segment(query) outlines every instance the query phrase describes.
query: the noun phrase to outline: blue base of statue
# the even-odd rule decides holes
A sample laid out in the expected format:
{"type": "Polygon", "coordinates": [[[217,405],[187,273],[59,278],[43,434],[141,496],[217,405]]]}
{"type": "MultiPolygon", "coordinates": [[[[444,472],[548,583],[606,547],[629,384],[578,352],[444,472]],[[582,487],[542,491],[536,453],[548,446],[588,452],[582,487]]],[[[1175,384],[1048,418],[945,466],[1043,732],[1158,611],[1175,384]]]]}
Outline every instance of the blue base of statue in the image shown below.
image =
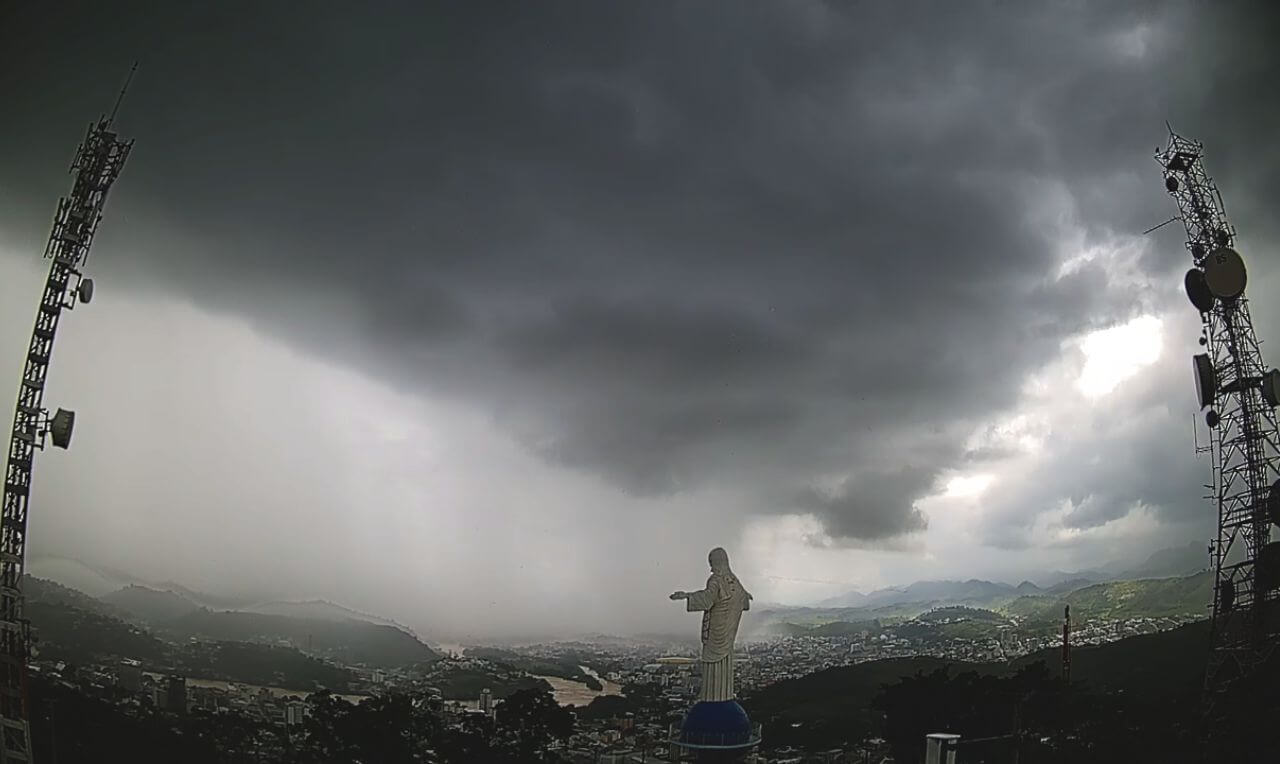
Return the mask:
{"type": "Polygon", "coordinates": [[[750,747],[759,742],[759,737],[752,725],[745,710],[736,700],[714,702],[703,701],[695,704],[686,715],[680,730],[680,743],[686,748],[731,749],[750,747]]]}

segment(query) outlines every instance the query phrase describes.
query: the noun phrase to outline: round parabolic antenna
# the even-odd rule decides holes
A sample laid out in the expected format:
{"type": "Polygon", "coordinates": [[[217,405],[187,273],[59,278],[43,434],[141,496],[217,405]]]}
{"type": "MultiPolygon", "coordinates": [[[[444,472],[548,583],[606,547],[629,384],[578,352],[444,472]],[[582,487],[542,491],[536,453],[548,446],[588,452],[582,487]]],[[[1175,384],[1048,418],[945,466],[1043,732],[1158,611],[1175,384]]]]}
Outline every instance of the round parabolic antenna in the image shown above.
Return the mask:
{"type": "Polygon", "coordinates": [[[1243,261],[1238,252],[1228,247],[1220,247],[1209,254],[1205,262],[1204,278],[1209,291],[1215,296],[1221,299],[1234,299],[1244,292],[1247,281],[1247,273],[1243,261]]]}
{"type": "Polygon", "coordinates": [[[1199,354],[1193,357],[1193,363],[1197,395],[1197,399],[1202,409],[1210,405],[1217,393],[1216,374],[1208,354],[1199,354]]]}
{"type": "Polygon", "coordinates": [[[1212,309],[1215,299],[1206,282],[1204,272],[1197,268],[1190,268],[1186,274],[1184,280],[1185,291],[1192,304],[1202,313],[1208,312],[1212,309]]]}
{"type": "Polygon", "coordinates": [[[1261,390],[1264,400],[1273,407],[1280,406],[1280,370],[1273,368],[1263,375],[1261,382],[1261,390]]]}
{"type": "Polygon", "coordinates": [[[1280,480],[1277,480],[1270,488],[1266,502],[1268,519],[1274,524],[1280,525],[1280,480]]]}
{"type": "Polygon", "coordinates": [[[1272,542],[1265,545],[1259,552],[1256,559],[1256,574],[1260,588],[1268,590],[1280,587],[1280,542],[1272,542]]]}
{"type": "Polygon", "coordinates": [[[75,412],[59,408],[51,420],[49,430],[53,444],[57,447],[65,449],[69,447],[74,427],[75,412]]]}

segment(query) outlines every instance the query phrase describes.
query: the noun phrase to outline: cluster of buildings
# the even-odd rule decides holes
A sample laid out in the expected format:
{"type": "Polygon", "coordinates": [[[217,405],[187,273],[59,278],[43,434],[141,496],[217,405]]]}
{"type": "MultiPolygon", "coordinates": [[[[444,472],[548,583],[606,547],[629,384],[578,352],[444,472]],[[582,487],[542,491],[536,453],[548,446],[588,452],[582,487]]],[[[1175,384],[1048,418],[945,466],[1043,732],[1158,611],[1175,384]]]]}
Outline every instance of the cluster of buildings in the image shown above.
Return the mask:
{"type": "MultiPolygon", "coordinates": [[[[29,668],[51,681],[126,708],[161,711],[183,716],[197,710],[213,713],[233,713],[262,724],[287,728],[301,725],[308,713],[302,693],[292,693],[239,683],[187,679],[182,675],[147,672],[138,660],[125,659],[114,663],[80,666],[70,666],[62,662],[33,661],[29,668]]],[[[357,701],[359,696],[346,696],[357,701]]]]}
{"type": "MultiPolygon", "coordinates": [[[[1095,621],[1072,625],[1071,640],[1073,646],[1105,644],[1130,637],[1170,630],[1198,620],[1203,620],[1202,616],[1182,615],[1163,617],[1138,617],[1107,621],[1095,621]]],[[[1025,640],[1019,647],[1020,654],[1061,645],[1060,637],[1052,636],[1025,640]]]]}

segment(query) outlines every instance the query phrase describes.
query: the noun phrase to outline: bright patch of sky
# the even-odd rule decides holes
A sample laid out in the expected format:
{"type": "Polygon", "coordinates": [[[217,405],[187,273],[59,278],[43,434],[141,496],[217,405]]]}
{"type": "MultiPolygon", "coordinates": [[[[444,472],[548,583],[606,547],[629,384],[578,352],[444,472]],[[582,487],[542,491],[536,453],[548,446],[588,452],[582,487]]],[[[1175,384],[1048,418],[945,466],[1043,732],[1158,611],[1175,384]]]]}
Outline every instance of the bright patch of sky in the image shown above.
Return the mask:
{"type": "Polygon", "coordinates": [[[1087,397],[1096,398],[1110,393],[1119,385],[1159,359],[1163,348],[1162,321],[1154,316],[1144,315],[1120,325],[1091,333],[1080,339],[1078,346],[1085,359],[1076,387],[1087,397]]]}

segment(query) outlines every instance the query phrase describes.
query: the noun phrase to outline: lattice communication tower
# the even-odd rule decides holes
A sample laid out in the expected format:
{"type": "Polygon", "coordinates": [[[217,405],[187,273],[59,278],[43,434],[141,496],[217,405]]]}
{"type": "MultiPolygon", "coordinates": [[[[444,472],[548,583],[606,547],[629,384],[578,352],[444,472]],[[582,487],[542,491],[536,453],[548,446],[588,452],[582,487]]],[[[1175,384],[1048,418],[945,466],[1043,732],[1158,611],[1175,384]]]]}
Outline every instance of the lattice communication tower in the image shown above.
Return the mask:
{"type": "Polygon", "coordinates": [[[1184,278],[1187,296],[1201,315],[1203,330],[1200,342],[1205,351],[1192,359],[1198,398],[1210,435],[1207,451],[1213,468],[1210,499],[1217,507],[1217,534],[1209,549],[1215,575],[1210,648],[1205,677],[1205,701],[1208,709],[1238,680],[1252,675],[1272,654],[1280,640],[1277,610],[1280,592],[1280,543],[1271,543],[1271,524],[1280,522],[1280,440],[1277,436],[1276,408],[1280,394],[1280,372],[1265,367],[1244,291],[1248,276],[1242,259],[1234,248],[1236,232],[1228,222],[1220,193],[1204,169],[1202,145],[1170,131],[1168,146],[1155,154],[1164,174],[1166,189],[1178,204],[1193,265],[1184,278]]]}
{"type": "Polygon", "coordinates": [[[122,140],[111,129],[115,111],[90,126],[70,168],[75,178],[70,196],[60,199],[44,256],[51,261],[24,364],[6,463],[0,536],[0,661],[4,677],[0,682],[0,764],[33,761],[25,680],[30,642],[29,622],[24,617],[23,580],[33,462],[35,451],[44,448],[47,435],[56,447],[68,448],[75,414],[60,408],[52,417],[42,406],[43,394],[56,332],[63,310],[91,301],[94,283],[82,274],[108,193],[123,167],[134,142],[122,140]]]}

